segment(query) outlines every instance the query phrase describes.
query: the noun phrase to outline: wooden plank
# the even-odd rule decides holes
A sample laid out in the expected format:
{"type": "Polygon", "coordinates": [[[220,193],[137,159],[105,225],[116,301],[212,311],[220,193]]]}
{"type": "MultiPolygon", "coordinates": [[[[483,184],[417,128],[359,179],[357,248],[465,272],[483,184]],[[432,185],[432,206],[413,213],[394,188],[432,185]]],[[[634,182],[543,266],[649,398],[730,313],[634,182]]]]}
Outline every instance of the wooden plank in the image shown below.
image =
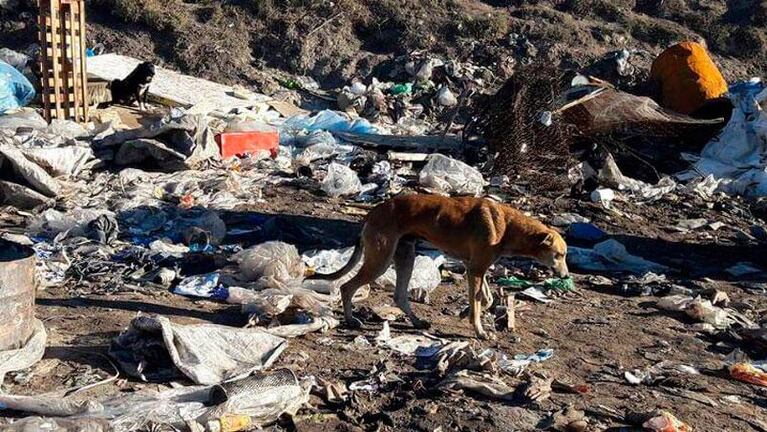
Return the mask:
{"type": "Polygon", "coordinates": [[[79,117],[79,109],[81,101],[81,97],[78,86],[77,60],[79,56],[79,51],[76,47],[74,35],[75,23],[75,13],[76,3],[74,4],[70,4],[68,15],[71,33],[69,36],[69,49],[72,61],[71,67],[72,73],[72,89],[74,110],[73,117],[74,121],[82,121],[79,117]]]}
{"type": "Polygon", "coordinates": [[[49,31],[52,36],[52,44],[53,46],[51,58],[54,82],[54,94],[56,94],[55,107],[55,115],[52,113],[51,117],[62,118],[63,116],[61,101],[60,87],[60,72],[61,66],[59,62],[59,51],[56,47],[58,42],[58,27],[57,22],[58,12],[56,3],[51,3],[50,14],[50,20],[49,31]]]}
{"type": "Polygon", "coordinates": [[[86,64],[87,60],[86,49],[86,26],[85,17],[86,13],[85,8],[85,3],[81,1],[78,2],[79,22],[80,53],[79,73],[81,78],[81,88],[83,104],[83,116],[82,121],[86,123],[89,119],[88,86],[88,81],[86,64]]]}
{"type": "Polygon", "coordinates": [[[63,108],[63,114],[58,118],[70,118],[72,109],[70,94],[66,88],[69,78],[69,74],[71,70],[71,63],[67,60],[68,56],[66,40],[66,27],[68,11],[68,6],[59,5],[58,22],[59,31],[56,35],[60,50],[59,54],[61,62],[60,80],[64,82],[59,84],[58,89],[61,95],[61,101],[63,108]]]}
{"type": "Polygon", "coordinates": [[[50,110],[51,106],[49,97],[50,95],[50,79],[51,79],[48,66],[50,62],[48,51],[47,34],[48,31],[46,9],[46,0],[41,0],[40,5],[40,10],[38,15],[39,29],[39,38],[41,46],[41,67],[43,90],[43,96],[44,114],[46,121],[50,122],[50,110]]]}

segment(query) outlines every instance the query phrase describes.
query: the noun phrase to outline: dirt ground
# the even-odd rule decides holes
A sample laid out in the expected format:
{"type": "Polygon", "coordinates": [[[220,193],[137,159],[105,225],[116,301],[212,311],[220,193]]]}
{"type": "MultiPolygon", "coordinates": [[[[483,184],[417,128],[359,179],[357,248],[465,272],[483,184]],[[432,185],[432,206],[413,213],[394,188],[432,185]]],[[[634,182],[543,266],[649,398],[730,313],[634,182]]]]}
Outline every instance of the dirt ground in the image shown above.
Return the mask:
{"type": "MultiPolygon", "coordinates": [[[[721,369],[724,357],[736,346],[764,358],[760,347],[741,344],[722,333],[715,337],[696,332],[685,314],[660,311],[653,306],[655,299],[621,292],[622,277],[614,274],[607,285],[593,285],[593,278],[575,271],[576,290],[545,304],[525,300],[517,313],[517,332],[498,332],[496,341],[476,341],[468,321],[458,318],[467,301],[464,285],[445,282],[432,294],[431,305],[415,304],[416,312],[433,323],[431,334],[451,340],[466,340],[477,348],[494,347],[508,354],[531,353],[548,347],[554,350],[553,358],[530,368],[567,383],[588,385],[586,394],[553,393],[549,400],[520,406],[464,394],[445,393],[434,389],[438,379],[429,371],[418,370],[413,357],[402,356],[375,345],[373,340],[383,325],[368,316],[362,330],[335,329],[326,334],[313,334],[293,339],[273,367],[290,367],[298,373],[349,383],[366,378],[374,367],[387,369],[391,381],[375,394],[357,392],[346,404],[329,404],[316,394],[312,399],[313,408],[302,409],[292,426],[283,422],[267,430],[322,431],[326,430],[535,431],[549,413],[571,406],[585,410],[592,430],[603,430],[623,424],[606,416],[605,406],[617,413],[646,411],[658,408],[668,410],[698,431],[759,431],[767,421],[767,393],[765,389],[734,381],[721,369]],[[701,374],[676,376],[651,385],[630,385],[623,377],[624,371],[652,366],[662,360],[695,367],[701,374]],[[361,335],[374,344],[360,347],[352,341],[361,335]]],[[[684,205],[671,194],[654,205],[615,204],[624,215],[573,199],[558,200],[517,198],[516,205],[543,217],[571,210],[587,216],[626,245],[629,251],[674,268],[671,279],[680,285],[693,288],[716,288],[727,293],[736,309],[763,321],[767,310],[763,280],[747,285],[726,275],[723,270],[736,262],[749,261],[761,267],[767,264],[761,245],[738,234],[754,221],[742,211],[750,206],[730,198],[716,200],[709,211],[703,203],[684,205]],[[666,228],[689,216],[710,218],[727,224],[718,231],[699,231],[682,235],[666,228]]],[[[33,367],[26,383],[16,383],[17,378],[6,379],[5,390],[13,394],[38,394],[75,386],[115,374],[105,355],[111,339],[124,329],[138,312],[163,314],[178,323],[205,322],[239,326],[247,322],[238,307],[205,300],[191,300],[162,289],[144,288],[139,291],[102,295],[73,296],[62,289],[39,291],[36,312],[48,330],[49,339],[44,360],[33,367]]],[[[248,211],[296,216],[305,225],[322,228],[323,243],[336,246],[352,244],[360,217],[344,215],[345,204],[285,184],[264,190],[266,203],[248,211]]],[[[123,378],[88,391],[82,397],[164,387],[123,378]]],[[[368,299],[356,305],[358,311],[380,304],[392,304],[391,293],[375,289],[368,299]]],[[[514,274],[533,275],[529,262],[505,261],[501,264],[514,274]]],[[[415,333],[409,324],[401,319],[391,325],[394,333],[415,333]]],[[[243,217],[235,212],[221,217],[231,225],[243,217]]]]}

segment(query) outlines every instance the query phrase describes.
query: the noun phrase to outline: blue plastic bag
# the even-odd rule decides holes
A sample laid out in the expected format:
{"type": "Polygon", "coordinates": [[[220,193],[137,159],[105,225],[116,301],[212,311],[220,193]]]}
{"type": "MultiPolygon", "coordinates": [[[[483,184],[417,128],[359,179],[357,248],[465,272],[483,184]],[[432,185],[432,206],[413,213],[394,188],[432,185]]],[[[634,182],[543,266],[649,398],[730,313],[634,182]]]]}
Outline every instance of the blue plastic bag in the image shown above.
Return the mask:
{"type": "Polygon", "coordinates": [[[4,114],[7,110],[14,110],[25,106],[33,100],[36,94],[35,89],[26,77],[16,69],[7,63],[0,61],[0,114],[4,114]]]}
{"type": "Polygon", "coordinates": [[[281,144],[288,145],[302,132],[327,131],[332,133],[345,132],[350,132],[364,134],[375,134],[379,131],[365,119],[361,118],[353,120],[349,119],[346,115],[330,110],[323,110],[313,116],[307,115],[298,115],[288,118],[280,127],[281,144]]]}
{"type": "Polygon", "coordinates": [[[595,225],[588,223],[572,223],[567,231],[567,235],[568,239],[587,241],[599,241],[607,237],[607,234],[595,225]]]}

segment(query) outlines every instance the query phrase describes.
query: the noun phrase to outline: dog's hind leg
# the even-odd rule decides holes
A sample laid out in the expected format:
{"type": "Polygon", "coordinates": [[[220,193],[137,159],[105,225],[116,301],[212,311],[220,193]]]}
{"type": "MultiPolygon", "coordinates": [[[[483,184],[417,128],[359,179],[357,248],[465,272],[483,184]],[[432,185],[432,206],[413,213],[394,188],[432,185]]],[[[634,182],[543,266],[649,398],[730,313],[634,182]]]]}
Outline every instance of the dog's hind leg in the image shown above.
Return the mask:
{"type": "Polygon", "coordinates": [[[396,288],[394,298],[397,305],[407,316],[410,320],[415,328],[420,329],[428,329],[431,325],[426,321],[419,319],[412,310],[409,301],[408,292],[408,288],[412,275],[415,259],[415,240],[411,239],[401,239],[398,244],[394,258],[394,262],[396,273],[396,288]]]}
{"type": "Polygon", "coordinates": [[[363,243],[364,257],[362,266],[356,275],[340,287],[345,321],[347,326],[353,328],[359,328],[362,323],[352,315],[352,299],[357,290],[362,286],[373,282],[377,278],[386,272],[392,260],[398,240],[381,235],[364,236],[363,243]]]}

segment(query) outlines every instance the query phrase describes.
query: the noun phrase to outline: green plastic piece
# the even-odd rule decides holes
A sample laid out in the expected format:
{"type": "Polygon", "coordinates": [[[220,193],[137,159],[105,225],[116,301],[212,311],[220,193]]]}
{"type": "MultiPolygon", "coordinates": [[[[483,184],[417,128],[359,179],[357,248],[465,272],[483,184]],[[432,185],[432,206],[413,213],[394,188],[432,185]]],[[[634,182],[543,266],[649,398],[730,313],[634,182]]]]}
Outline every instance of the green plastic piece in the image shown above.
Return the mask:
{"type": "Polygon", "coordinates": [[[570,291],[575,290],[575,285],[573,279],[569,277],[561,279],[559,278],[555,278],[547,279],[541,283],[535,283],[512,276],[504,278],[500,278],[496,282],[498,285],[524,289],[536,286],[542,286],[546,290],[570,291]]]}
{"type": "Polygon", "coordinates": [[[411,83],[403,83],[405,84],[400,84],[394,85],[391,89],[391,94],[393,95],[408,94],[412,93],[413,88],[413,84],[411,83]]]}

